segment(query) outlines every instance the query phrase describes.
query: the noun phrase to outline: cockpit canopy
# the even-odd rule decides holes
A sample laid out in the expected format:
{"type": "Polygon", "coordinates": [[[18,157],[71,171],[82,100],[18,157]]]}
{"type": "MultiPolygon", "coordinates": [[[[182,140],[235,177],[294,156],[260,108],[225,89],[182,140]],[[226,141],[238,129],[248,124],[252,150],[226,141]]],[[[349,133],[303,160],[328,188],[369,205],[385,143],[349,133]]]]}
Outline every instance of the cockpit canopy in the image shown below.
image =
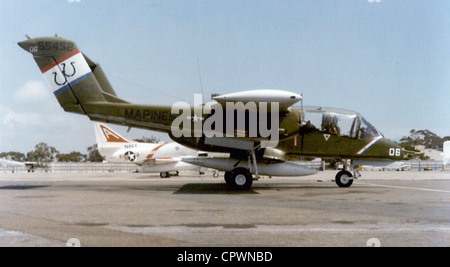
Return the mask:
{"type": "Polygon", "coordinates": [[[304,110],[303,119],[309,129],[315,129],[324,133],[349,137],[351,138],[366,139],[381,135],[382,137],[382,134],[359,114],[355,112],[343,110],[323,108],[309,108],[305,107],[304,110]]]}

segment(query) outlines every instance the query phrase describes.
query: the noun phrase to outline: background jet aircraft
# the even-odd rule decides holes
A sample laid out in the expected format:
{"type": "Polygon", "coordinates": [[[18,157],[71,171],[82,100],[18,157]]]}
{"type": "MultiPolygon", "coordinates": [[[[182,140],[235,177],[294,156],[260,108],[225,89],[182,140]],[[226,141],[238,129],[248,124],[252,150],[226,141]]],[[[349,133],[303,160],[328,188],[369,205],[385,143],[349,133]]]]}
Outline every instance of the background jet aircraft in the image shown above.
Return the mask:
{"type": "Polygon", "coordinates": [[[1,158],[0,161],[0,166],[3,168],[9,169],[8,168],[12,169],[13,174],[15,170],[17,168],[25,167],[26,166],[25,163],[12,160],[8,159],[1,158]]]}
{"type": "MultiPolygon", "coordinates": [[[[179,116],[172,113],[172,106],[137,105],[118,98],[98,63],[93,61],[82,53],[74,42],[58,36],[30,39],[20,42],[19,46],[32,55],[39,68],[53,90],[58,101],[65,111],[85,115],[92,120],[166,132],[174,141],[197,150],[230,153],[230,158],[193,160],[189,162],[196,165],[224,170],[226,183],[236,189],[249,189],[253,182],[253,174],[257,180],[260,175],[278,176],[283,175],[297,176],[314,174],[315,170],[299,165],[287,162],[291,157],[307,156],[325,158],[352,159],[384,159],[399,160],[403,158],[403,152],[400,146],[384,137],[358,113],[340,110],[317,108],[307,108],[296,109],[291,106],[301,100],[301,96],[295,93],[273,90],[248,91],[214,97],[225,115],[228,107],[220,104],[224,102],[244,103],[257,102],[260,107],[264,102],[279,103],[279,112],[275,118],[279,119],[277,137],[278,141],[276,147],[263,147],[263,142],[270,141],[258,133],[258,136],[210,137],[204,135],[192,137],[186,136],[177,137],[173,135],[172,125],[179,116]]],[[[351,162],[335,176],[336,183],[341,187],[349,187],[359,175],[351,162]]],[[[189,114],[183,119],[190,119],[191,130],[217,114],[196,114],[196,107],[190,107],[189,114]]],[[[236,133],[248,133],[248,119],[245,126],[234,125],[236,133]]],[[[257,114],[272,119],[273,114],[269,109],[266,114],[257,114]]],[[[251,112],[246,110],[244,115],[251,117],[251,112]]],[[[215,126],[222,129],[226,129],[224,118],[222,127],[215,126]]]]}
{"type": "Polygon", "coordinates": [[[170,172],[177,172],[183,170],[195,170],[200,171],[200,167],[183,162],[181,159],[187,157],[197,157],[198,152],[183,146],[176,143],[169,143],[161,144],[136,142],[126,139],[103,124],[95,122],[94,126],[99,154],[105,157],[106,161],[113,163],[133,163],[140,166],[143,172],[150,173],[160,173],[160,178],[166,178],[170,177],[170,172]]]}
{"type": "Polygon", "coordinates": [[[402,161],[384,162],[380,161],[376,161],[374,162],[365,162],[365,165],[362,165],[362,169],[371,170],[393,170],[402,171],[409,170],[411,169],[411,165],[406,164],[402,161]]]}
{"type": "Polygon", "coordinates": [[[450,141],[445,141],[443,145],[443,163],[445,169],[449,164],[450,166],[450,141]]]}
{"type": "Polygon", "coordinates": [[[12,160],[13,159],[0,158],[0,166],[3,168],[8,169],[12,169],[13,174],[17,168],[25,167],[27,168],[27,172],[34,172],[34,170],[37,165],[37,163],[35,162],[20,162],[12,160]]]}

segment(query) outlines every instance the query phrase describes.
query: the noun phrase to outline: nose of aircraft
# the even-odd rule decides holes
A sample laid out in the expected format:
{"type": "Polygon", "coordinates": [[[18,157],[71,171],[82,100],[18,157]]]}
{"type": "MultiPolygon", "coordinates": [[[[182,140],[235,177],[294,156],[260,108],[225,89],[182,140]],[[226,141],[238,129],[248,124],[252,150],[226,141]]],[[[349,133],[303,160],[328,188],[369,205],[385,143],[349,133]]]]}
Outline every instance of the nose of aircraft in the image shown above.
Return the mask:
{"type": "Polygon", "coordinates": [[[387,159],[394,160],[402,160],[404,156],[404,152],[402,147],[396,143],[390,140],[380,136],[373,139],[367,144],[365,148],[358,153],[358,154],[362,155],[367,158],[387,159]]]}
{"type": "Polygon", "coordinates": [[[404,152],[402,147],[396,143],[388,139],[384,138],[383,138],[380,143],[383,147],[383,150],[385,154],[387,151],[387,156],[392,159],[395,160],[402,160],[404,157],[404,152]]]}

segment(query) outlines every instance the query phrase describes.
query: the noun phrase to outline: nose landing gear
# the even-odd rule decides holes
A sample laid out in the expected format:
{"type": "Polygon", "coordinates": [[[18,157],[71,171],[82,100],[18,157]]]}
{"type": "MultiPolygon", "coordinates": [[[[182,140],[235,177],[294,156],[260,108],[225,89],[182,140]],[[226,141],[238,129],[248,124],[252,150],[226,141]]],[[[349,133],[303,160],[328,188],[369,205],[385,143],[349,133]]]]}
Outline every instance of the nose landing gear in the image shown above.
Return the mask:
{"type": "Polygon", "coordinates": [[[335,180],[336,184],[340,187],[349,187],[352,185],[354,178],[353,180],[353,175],[348,171],[343,170],[343,171],[338,172],[335,178],[335,180]]]}
{"type": "Polygon", "coordinates": [[[357,168],[353,167],[351,163],[344,161],[344,166],[343,170],[339,171],[336,176],[335,179],[336,184],[340,187],[350,187],[353,183],[354,180],[359,178],[361,176],[357,168]],[[349,170],[353,170],[353,174],[349,171],[349,170]]]}

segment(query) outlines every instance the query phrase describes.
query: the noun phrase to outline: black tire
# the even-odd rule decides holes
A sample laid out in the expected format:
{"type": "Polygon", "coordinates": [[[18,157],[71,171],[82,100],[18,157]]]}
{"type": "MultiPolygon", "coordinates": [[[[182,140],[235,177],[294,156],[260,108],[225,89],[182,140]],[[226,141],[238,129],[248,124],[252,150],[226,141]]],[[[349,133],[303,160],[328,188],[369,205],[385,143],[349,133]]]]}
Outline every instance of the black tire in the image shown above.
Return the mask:
{"type": "Polygon", "coordinates": [[[248,190],[252,187],[253,179],[252,175],[247,169],[243,168],[237,168],[230,172],[227,176],[227,172],[225,175],[225,179],[227,184],[236,190],[248,190]]]}
{"type": "Polygon", "coordinates": [[[160,176],[162,179],[169,178],[170,178],[170,173],[168,172],[162,172],[161,171],[160,176]]]}
{"type": "Polygon", "coordinates": [[[341,171],[339,172],[338,172],[335,178],[335,181],[338,186],[341,187],[346,188],[344,187],[349,187],[352,185],[354,178],[353,180],[353,176],[350,172],[346,171],[341,171]]]}
{"type": "Polygon", "coordinates": [[[230,187],[232,186],[232,182],[231,177],[232,172],[225,172],[224,177],[226,184],[230,186],[230,187]]]}

